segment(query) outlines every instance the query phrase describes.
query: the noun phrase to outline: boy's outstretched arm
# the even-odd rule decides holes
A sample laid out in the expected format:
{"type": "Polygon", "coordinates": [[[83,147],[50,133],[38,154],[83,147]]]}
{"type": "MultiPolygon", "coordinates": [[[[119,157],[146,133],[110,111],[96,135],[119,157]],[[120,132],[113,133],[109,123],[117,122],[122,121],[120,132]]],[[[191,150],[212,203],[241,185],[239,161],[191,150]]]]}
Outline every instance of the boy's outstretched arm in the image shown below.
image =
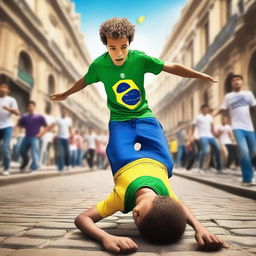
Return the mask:
{"type": "Polygon", "coordinates": [[[110,251],[116,253],[125,253],[134,252],[138,247],[136,243],[131,239],[127,237],[122,237],[111,235],[106,232],[95,225],[95,222],[97,222],[102,219],[97,210],[96,206],[94,206],[79,215],[75,218],[75,225],[86,235],[91,238],[100,242],[107,251],[110,251]]]}
{"type": "Polygon", "coordinates": [[[211,76],[197,71],[189,68],[183,65],[176,63],[166,63],[165,65],[164,63],[163,71],[173,74],[183,77],[192,78],[198,78],[206,80],[213,82],[217,82],[217,80],[212,77],[211,76]]]}
{"type": "Polygon", "coordinates": [[[182,202],[180,200],[180,203],[184,210],[186,215],[187,215],[187,224],[189,224],[195,231],[195,238],[197,242],[200,249],[211,250],[217,250],[225,246],[225,242],[213,234],[208,231],[196,218],[193,214],[191,210],[182,202]]]}
{"type": "Polygon", "coordinates": [[[85,83],[84,78],[79,79],[69,90],[68,90],[62,93],[61,93],[50,95],[50,99],[54,101],[64,100],[70,95],[79,91],[83,89],[87,86],[85,83]]]}

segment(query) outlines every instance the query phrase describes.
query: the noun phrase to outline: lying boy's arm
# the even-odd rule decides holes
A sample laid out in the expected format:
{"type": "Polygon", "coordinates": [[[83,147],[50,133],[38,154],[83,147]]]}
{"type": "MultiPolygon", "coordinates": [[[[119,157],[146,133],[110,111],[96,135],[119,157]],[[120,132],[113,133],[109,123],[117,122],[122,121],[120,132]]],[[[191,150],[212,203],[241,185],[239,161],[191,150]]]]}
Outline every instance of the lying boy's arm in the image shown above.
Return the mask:
{"type": "Polygon", "coordinates": [[[206,80],[213,82],[217,82],[217,80],[212,77],[208,75],[197,71],[189,68],[183,65],[176,63],[168,63],[170,64],[165,64],[163,68],[163,71],[173,74],[183,77],[192,78],[198,78],[206,80]]]}
{"type": "Polygon", "coordinates": [[[184,203],[180,201],[180,203],[184,210],[186,215],[187,215],[187,222],[195,231],[195,238],[198,243],[199,247],[203,249],[210,250],[215,250],[219,249],[224,246],[224,241],[209,232],[196,218],[191,211],[184,203]]]}
{"type": "Polygon", "coordinates": [[[64,100],[70,95],[79,91],[83,89],[87,86],[85,83],[84,78],[79,79],[69,90],[68,90],[62,93],[51,95],[50,94],[50,99],[54,101],[64,100]]]}
{"type": "Polygon", "coordinates": [[[111,251],[115,253],[120,253],[120,252],[124,253],[131,252],[135,251],[138,247],[136,243],[131,239],[126,237],[120,237],[112,235],[109,234],[101,229],[95,225],[95,221],[96,222],[102,219],[97,210],[96,206],[94,206],[79,215],[75,218],[75,225],[86,235],[100,242],[104,247],[107,251],[111,251]]]}

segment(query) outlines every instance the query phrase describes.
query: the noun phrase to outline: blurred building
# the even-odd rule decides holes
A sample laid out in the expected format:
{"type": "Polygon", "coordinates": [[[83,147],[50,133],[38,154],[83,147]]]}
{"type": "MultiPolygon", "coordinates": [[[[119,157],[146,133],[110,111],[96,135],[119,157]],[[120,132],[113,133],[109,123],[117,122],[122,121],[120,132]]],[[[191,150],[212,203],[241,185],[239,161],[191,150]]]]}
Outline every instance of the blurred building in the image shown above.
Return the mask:
{"type": "Polygon", "coordinates": [[[84,42],[84,36],[80,31],[80,17],[74,10],[74,4],[68,0],[0,0],[0,75],[6,77],[9,81],[11,89],[11,95],[17,99],[20,108],[23,113],[26,111],[26,104],[29,99],[37,101],[37,112],[44,113],[47,108],[51,110],[51,114],[55,116],[59,116],[59,109],[65,106],[68,110],[70,115],[73,119],[75,126],[83,129],[89,126],[103,130],[106,126],[108,116],[108,112],[104,104],[102,104],[102,97],[93,85],[88,87],[84,90],[68,98],[68,100],[58,103],[49,101],[49,95],[58,92],[62,92],[70,87],[86,73],[91,60],[84,42]]]}
{"type": "Polygon", "coordinates": [[[183,78],[163,72],[156,78],[158,79],[149,86],[148,97],[152,109],[163,125],[167,135],[171,135],[175,128],[177,128],[179,121],[184,121],[190,123],[199,112],[201,105],[205,103],[215,110],[219,108],[226,93],[231,91],[229,80],[230,73],[238,73],[243,75],[245,82],[245,89],[252,90],[256,96],[256,28],[255,24],[256,4],[256,0],[211,0],[205,1],[189,0],[183,9],[181,16],[179,20],[173,29],[159,58],[167,62],[177,62],[209,74],[217,78],[219,82],[214,84],[197,79],[191,79],[183,78]]]}

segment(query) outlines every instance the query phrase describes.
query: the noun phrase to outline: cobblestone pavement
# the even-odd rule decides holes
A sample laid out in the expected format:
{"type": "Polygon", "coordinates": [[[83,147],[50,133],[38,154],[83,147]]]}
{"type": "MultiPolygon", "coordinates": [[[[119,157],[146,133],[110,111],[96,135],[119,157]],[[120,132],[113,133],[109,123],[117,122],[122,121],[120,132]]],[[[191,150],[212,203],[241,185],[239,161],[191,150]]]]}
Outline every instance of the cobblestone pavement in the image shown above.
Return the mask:
{"type": "MultiPolygon", "coordinates": [[[[104,199],[112,189],[113,183],[111,174],[108,170],[89,172],[72,176],[63,176],[11,185],[0,188],[0,255],[23,256],[82,256],[93,255],[97,256],[108,255],[99,244],[87,238],[74,226],[73,221],[78,214],[100,200],[104,199]]],[[[229,243],[230,247],[214,253],[198,252],[193,231],[188,225],[183,239],[178,243],[167,246],[157,246],[148,244],[141,239],[135,226],[131,215],[118,213],[97,224],[111,234],[129,236],[137,242],[140,248],[134,255],[143,256],[152,256],[156,255],[167,256],[199,256],[204,255],[233,256],[256,255],[256,205],[255,201],[230,194],[214,188],[175,176],[172,181],[174,191],[193,211],[197,217],[209,230],[229,243]]]]}

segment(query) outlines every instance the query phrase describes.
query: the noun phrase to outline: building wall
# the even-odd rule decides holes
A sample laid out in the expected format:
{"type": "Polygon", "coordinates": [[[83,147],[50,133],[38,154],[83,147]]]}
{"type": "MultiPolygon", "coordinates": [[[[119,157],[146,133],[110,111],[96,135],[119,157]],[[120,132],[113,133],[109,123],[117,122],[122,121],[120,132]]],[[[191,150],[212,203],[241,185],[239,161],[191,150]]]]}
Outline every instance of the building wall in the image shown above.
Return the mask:
{"type": "MultiPolygon", "coordinates": [[[[218,84],[213,84],[197,79],[193,79],[183,78],[163,72],[156,78],[158,82],[153,82],[150,87],[148,95],[149,103],[157,117],[160,119],[168,136],[171,135],[178,126],[179,121],[191,122],[200,111],[200,106],[205,103],[209,104],[210,108],[217,109],[219,108],[225,95],[228,91],[227,78],[230,73],[238,73],[244,75],[245,85],[245,89],[253,90],[256,96],[256,75],[255,71],[256,59],[256,28],[253,24],[254,17],[256,10],[256,0],[215,0],[203,1],[189,0],[183,10],[181,16],[170,35],[167,39],[166,44],[159,58],[162,59],[167,63],[175,62],[180,63],[211,75],[218,79],[218,84]],[[153,88],[154,84],[158,84],[157,88],[153,88]]],[[[220,121],[217,117],[214,122],[218,123],[220,121]]]]}
{"type": "Polygon", "coordinates": [[[89,55],[84,40],[84,36],[80,31],[80,17],[74,10],[74,6],[71,1],[63,0],[46,1],[34,0],[28,0],[12,1],[4,0],[0,2],[0,74],[9,78],[13,95],[17,98],[20,108],[24,113],[27,100],[30,99],[37,101],[37,111],[44,114],[46,105],[50,105],[52,110],[52,115],[58,116],[60,107],[66,106],[77,127],[84,128],[89,126],[100,129],[107,129],[106,125],[108,118],[108,110],[102,102],[104,101],[98,91],[93,85],[89,86],[84,90],[69,97],[68,100],[58,103],[49,101],[49,94],[66,91],[69,88],[79,79],[85,74],[92,60],[89,55]],[[27,56],[31,65],[31,72],[25,72],[26,79],[19,74],[20,67],[20,55],[21,53],[27,56]]]}

